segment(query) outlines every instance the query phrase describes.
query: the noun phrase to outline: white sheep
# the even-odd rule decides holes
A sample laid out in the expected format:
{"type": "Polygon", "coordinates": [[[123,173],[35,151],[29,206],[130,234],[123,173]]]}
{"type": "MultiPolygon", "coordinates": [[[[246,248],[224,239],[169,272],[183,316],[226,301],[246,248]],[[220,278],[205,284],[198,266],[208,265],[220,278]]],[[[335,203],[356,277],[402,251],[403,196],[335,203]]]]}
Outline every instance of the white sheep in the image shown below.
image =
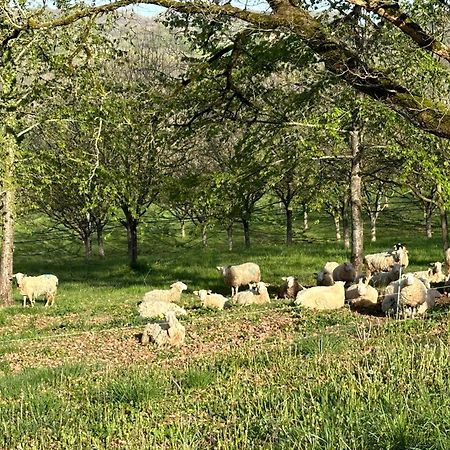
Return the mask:
{"type": "Polygon", "coordinates": [[[420,306],[427,301],[428,295],[428,290],[424,283],[411,273],[407,273],[401,277],[398,281],[393,282],[387,286],[381,307],[383,312],[387,314],[398,313],[399,311],[403,311],[403,315],[414,315],[420,306]]]}
{"type": "Polygon", "coordinates": [[[360,278],[358,284],[355,284],[346,289],[345,293],[345,297],[348,302],[353,309],[373,307],[378,304],[378,292],[375,288],[371,286],[362,278],[360,278]]]}
{"type": "Polygon", "coordinates": [[[257,283],[261,281],[261,276],[260,267],[254,263],[249,262],[238,265],[232,266],[232,265],[224,267],[225,266],[218,266],[217,269],[222,275],[224,279],[225,284],[231,287],[232,293],[232,298],[236,295],[240,286],[244,285],[248,285],[252,283],[257,283]]]}
{"type": "Polygon", "coordinates": [[[23,306],[26,306],[27,298],[30,302],[30,306],[34,306],[36,298],[42,295],[45,295],[46,299],[45,307],[50,306],[53,304],[56,295],[58,284],[58,279],[55,275],[49,274],[45,274],[37,276],[28,276],[20,272],[13,275],[17,283],[19,290],[23,297],[23,306]]]}
{"type": "Polygon", "coordinates": [[[345,282],[341,281],[337,281],[333,286],[317,286],[306,289],[299,292],[296,297],[295,304],[311,309],[322,310],[331,310],[343,307],[345,302],[345,291],[344,286],[345,282]]]}
{"type": "Polygon", "coordinates": [[[399,264],[405,268],[408,266],[409,262],[408,252],[405,247],[401,244],[396,244],[393,251],[390,251],[373,254],[366,255],[363,260],[363,262],[365,265],[369,276],[372,274],[379,272],[385,272],[390,271],[395,264],[399,264]]]}
{"type": "Polygon", "coordinates": [[[268,284],[262,282],[258,282],[255,289],[250,290],[237,293],[233,298],[233,301],[237,304],[243,306],[254,304],[260,304],[269,303],[270,299],[267,288],[268,284]]]}
{"type": "Polygon", "coordinates": [[[158,301],[173,302],[177,302],[180,300],[182,291],[187,289],[187,285],[182,282],[178,281],[170,285],[170,289],[166,290],[160,289],[153,290],[145,293],[144,296],[143,301],[151,300],[158,301]]]}
{"type": "Polygon", "coordinates": [[[298,292],[304,288],[299,284],[299,283],[296,277],[292,276],[282,277],[283,282],[279,288],[277,296],[278,298],[282,298],[295,299],[298,292]]]}
{"type": "Polygon", "coordinates": [[[316,279],[318,287],[319,286],[331,286],[334,284],[333,273],[335,269],[339,266],[339,263],[335,262],[327,262],[321,270],[317,275],[316,279]]]}
{"type": "Polygon", "coordinates": [[[212,290],[205,290],[203,289],[198,291],[194,291],[194,295],[198,296],[204,308],[214,308],[219,310],[223,310],[225,303],[229,300],[221,294],[212,293],[212,290]]]}
{"type": "Polygon", "coordinates": [[[430,264],[430,269],[423,271],[419,271],[413,272],[413,275],[422,280],[426,280],[430,283],[440,283],[445,281],[447,277],[443,272],[442,267],[442,262],[435,262],[430,264]]]}
{"type": "Polygon", "coordinates": [[[186,315],[187,313],[185,309],[174,303],[165,301],[159,301],[150,299],[146,299],[139,303],[138,307],[138,311],[141,317],[146,318],[151,318],[164,317],[167,312],[172,311],[176,314],[181,315],[186,315]]]}
{"type": "Polygon", "coordinates": [[[174,311],[169,311],[165,314],[167,320],[163,322],[147,324],[143,332],[141,339],[141,344],[146,345],[150,342],[154,343],[158,346],[168,345],[171,346],[179,346],[184,343],[185,335],[185,327],[179,323],[174,311]]]}

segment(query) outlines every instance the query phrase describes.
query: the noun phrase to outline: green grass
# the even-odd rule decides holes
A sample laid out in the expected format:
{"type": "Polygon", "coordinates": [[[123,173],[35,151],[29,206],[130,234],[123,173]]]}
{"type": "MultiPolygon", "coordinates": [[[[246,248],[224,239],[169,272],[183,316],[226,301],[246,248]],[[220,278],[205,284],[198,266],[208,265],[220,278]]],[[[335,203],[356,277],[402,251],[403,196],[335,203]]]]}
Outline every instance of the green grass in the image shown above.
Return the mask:
{"type": "MultiPolygon", "coordinates": [[[[296,244],[288,249],[283,243],[282,216],[259,217],[253,225],[253,248],[244,249],[237,229],[235,250],[228,253],[225,233],[218,229],[212,232],[208,249],[201,246],[198,230],[191,228],[185,242],[178,237],[176,227],[148,225],[142,229],[140,263],[134,270],[128,267],[122,230],[112,230],[106,244],[107,258],[84,260],[78,243],[70,237],[51,239],[53,233],[45,233],[46,222],[37,217],[34,234],[18,226],[15,270],[31,274],[49,272],[59,276],[60,285],[54,307],[45,308],[39,299],[34,308],[22,308],[20,295],[15,291],[15,306],[0,310],[0,449],[209,449],[450,449],[450,350],[448,309],[435,310],[423,319],[397,321],[357,314],[348,310],[318,313],[301,310],[285,301],[241,309],[233,305],[222,311],[200,309],[191,292],[205,287],[229,295],[214,266],[252,260],[261,265],[264,280],[277,285],[285,275],[297,275],[303,284],[313,284],[315,272],[328,260],[344,261],[350,256],[340,243],[333,242],[334,230],[327,218],[316,217],[307,233],[296,232],[296,244]],[[186,346],[180,349],[143,348],[136,340],[146,321],[137,316],[136,304],[147,289],[166,287],[175,280],[182,280],[190,287],[181,300],[190,313],[183,321],[187,331],[186,346]],[[33,242],[33,236],[43,237],[41,242],[33,242]]],[[[429,262],[442,259],[439,235],[428,240],[416,232],[418,223],[411,211],[403,210],[381,216],[378,243],[366,243],[367,252],[389,249],[395,241],[407,243],[412,269],[424,268],[429,262]]]]}

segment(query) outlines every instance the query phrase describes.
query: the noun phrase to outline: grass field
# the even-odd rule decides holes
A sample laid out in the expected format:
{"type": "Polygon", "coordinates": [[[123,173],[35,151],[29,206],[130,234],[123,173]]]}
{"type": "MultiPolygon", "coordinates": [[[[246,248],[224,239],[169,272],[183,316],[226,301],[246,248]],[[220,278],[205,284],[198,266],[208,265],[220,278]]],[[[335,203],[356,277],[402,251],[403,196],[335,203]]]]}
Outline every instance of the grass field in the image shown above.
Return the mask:
{"type": "MultiPolygon", "coordinates": [[[[313,275],[325,261],[349,259],[341,244],[333,242],[334,231],[327,218],[314,219],[309,233],[297,233],[295,246],[288,248],[283,244],[283,229],[281,220],[262,220],[254,224],[252,249],[244,249],[238,232],[234,252],[226,251],[225,232],[212,231],[209,248],[203,248],[194,229],[185,241],[176,237],[177,230],[170,225],[149,224],[142,230],[140,264],[134,271],[128,267],[121,230],[112,230],[106,241],[107,258],[85,261],[79,251],[80,245],[61,233],[49,232],[39,220],[26,230],[18,226],[15,270],[32,274],[50,272],[61,278],[55,307],[45,309],[41,300],[34,308],[22,308],[20,296],[15,290],[15,306],[0,311],[0,449],[398,449],[450,449],[450,355],[448,310],[443,307],[432,312],[425,318],[400,321],[355,313],[345,309],[331,313],[311,313],[281,301],[243,309],[234,306],[219,312],[199,309],[191,291],[206,287],[228,295],[214,266],[251,260],[261,265],[264,281],[277,284],[282,276],[296,274],[303,284],[313,284],[313,275]],[[178,350],[140,346],[138,336],[146,322],[137,315],[136,304],[148,289],[165,286],[178,279],[190,286],[182,301],[190,313],[183,321],[187,331],[186,344],[178,350]]],[[[439,236],[426,240],[407,209],[382,219],[378,243],[366,244],[367,252],[390,248],[394,242],[404,241],[409,249],[412,270],[423,268],[431,261],[442,260],[439,236]]]]}

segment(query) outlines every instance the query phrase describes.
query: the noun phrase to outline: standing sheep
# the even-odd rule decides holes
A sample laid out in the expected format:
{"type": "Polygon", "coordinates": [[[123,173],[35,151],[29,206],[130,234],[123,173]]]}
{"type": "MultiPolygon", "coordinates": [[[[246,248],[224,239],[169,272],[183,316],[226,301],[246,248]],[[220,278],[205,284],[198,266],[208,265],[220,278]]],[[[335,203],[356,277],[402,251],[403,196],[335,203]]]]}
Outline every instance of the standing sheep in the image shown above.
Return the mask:
{"type": "Polygon", "coordinates": [[[409,262],[408,252],[405,247],[401,244],[396,244],[393,251],[389,251],[380,253],[366,255],[363,260],[366,267],[368,276],[378,272],[385,272],[390,271],[395,264],[399,264],[405,268],[408,266],[409,262]]]}
{"type": "Polygon", "coordinates": [[[198,296],[204,308],[214,308],[219,310],[223,310],[224,306],[228,299],[220,294],[212,293],[212,290],[204,290],[194,291],[194,295],[198,296]]]}
{"type": "Polygon", "coordinates": [[[269,303],[270,299],[267,288],[267,284],[263,282],[258,282],[255,289],[250,290],[241,292],[236,294],[236,295],[233,299],[236,304],[243,306],[254,304],[260,304],[269,303]]]}
{"type": "Polygon", "coordinates": [[[232,298],[236,295],[240,286],[244,285],[248,285],[251,283],[259,283],[261,280],[261,274],[260,269],[258,265],[254,263],[249,262],[238,265],[233,266],[231,265],[226,267],[222,266],[218,266],[217,269],[222,275],[224,279],[225,284],[231,287],[232,293],[232,298]]]}
{"type": "Polygon", "coordinates": [[[54,275],[50,274],[46,274],[38,276],[28,276],[20,272],[13,275],[17,283],[19,290],[23,297],[23,306],[26,306],[27,298],[30,302],[30,306],[34,306],[36,298],[42,295],[45,295],[46,299],[45,307],[50,306],[53,304],[56,295],[58,284],[58,278],[54,275]]]}
{"type": "Polygon", "coordinates": [[[297,294],[303,287],[298,283],[298,279],[292,276],[282,277],[283,282],[279,288],[277,296],[278,298],[283,299],[281,298],[295,299],[297,294]]]}
{"type": "Polygon", "coordinates": [[[152,301],[150,300],[159,301],[172,302],[176,302],[180,300],[182,291],[187,289],[187,285],[182,282],[178,281],[171,285],[169,290],[153,290],[146,293],[144,295],[143,301],[152,301]]]}
{"type": "Polygon", "coordinates": [[[338,309],[344,306],[345,298],[345,291],[344,286],[345,282],[341,281],[337,281],[333,286],[317,286],[306,289],[299,292],[296,297],[295,304],[311,309],[322,310],[329,310],[338,309]]]}

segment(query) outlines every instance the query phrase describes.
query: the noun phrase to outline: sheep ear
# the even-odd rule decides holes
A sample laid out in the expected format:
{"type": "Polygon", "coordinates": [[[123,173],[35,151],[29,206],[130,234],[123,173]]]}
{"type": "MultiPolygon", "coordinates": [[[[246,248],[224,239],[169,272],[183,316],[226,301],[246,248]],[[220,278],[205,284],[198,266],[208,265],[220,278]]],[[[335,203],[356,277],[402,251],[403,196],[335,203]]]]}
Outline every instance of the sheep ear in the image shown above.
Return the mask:
{"type": "Polygon", "coordinates": [[[207,290],[208,295],[209,294],[212,294],[212,290],[207,290]]]}
{"type": "Polygon", "coordinates": [[[287,279],[287,277],[282,277],[281,279],[284,281],[288,280],[287,279]]]}

